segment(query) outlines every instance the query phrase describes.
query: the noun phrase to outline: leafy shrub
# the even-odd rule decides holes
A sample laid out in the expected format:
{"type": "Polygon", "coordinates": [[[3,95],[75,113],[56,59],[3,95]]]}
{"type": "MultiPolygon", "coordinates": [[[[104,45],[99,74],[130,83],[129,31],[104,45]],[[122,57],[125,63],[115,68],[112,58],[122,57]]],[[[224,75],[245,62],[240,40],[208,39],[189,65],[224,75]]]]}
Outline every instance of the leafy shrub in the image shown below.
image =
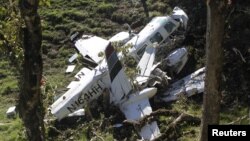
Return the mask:
{"type": "Polygon", "coordinates": [[[63,21],[63,17],[61,12],[54,10],[56,11],[51,11],[47,13],[46,14],[46,20],[51,22],[53,24],[59,23],[63,21]]]}
{"type": "Polygon", "coordinates": [[[55,59],[57,57],[58,51],[57,51],[53,49],[54,50],[50,50],[50,52],[48,52],[47,56],[49,57],[47,58],[55,59]]]}
{"type": "Polygon", "coordinates": [[[149,5],[149,10],[152,11],[154,10],[162,13],[167,13],[165,12],[169,9],[167,8],[171,6],[168,6],[168,5],[161,2],[156,2],[151,5],[149,5]]]}
{"type": "Polygon", "coordinates": [[[70,28],[66,25],[68,24],[58,24],[60,25],[55,25],[55,30],[62,30],[66,33],[64,34],[69,34],[70,30],[70,28]]]}
{"type": "Polygon", "coordinates": [[[62,16],[65,18],[67,17],[67,18],[77,21],[82,21],[89,17],[88,12],[84,11],[80,11],[76,9],[72,10],[71,10],[63,12],[62,16]]]}
{"type": "Polygon", "coordinates": [[[53,33],[49,31],[46,30],[42,32],[43,41],[44,40],[52,41],[53,39],[53,33]]]}
{"type": "Polygon", "coordinates": [[[159,12],[157,11],[153,11],[149,13],[149,16],[152,17],[160,16],[163,15],[159,12]]]}
{"type": "Polygon", "coordinates": [[[102,3],[98,5],[97,10],[98,13],[101,13],[107,16],[107,15],[111,15],[116,8],[113,4],[109,3],[102,3]]]}
{"type": "Polygon", "coordinates": [[[58,43],[60,41],[65,39],[66,37],[65,32],[63,30],[60,30],[56,31],[45,31],[42,33],[43,37],[43,40],[45,40],[49,41],[53,43],[58,43]]]}
{"type": "Polygon", "coordinates": [[[111,19],[112,20],[119,23],[120,24],[128,23],[131,24],[133,20],[131,16],[127,13],[121,12],[116,12],[112,14],[111,19]]]}

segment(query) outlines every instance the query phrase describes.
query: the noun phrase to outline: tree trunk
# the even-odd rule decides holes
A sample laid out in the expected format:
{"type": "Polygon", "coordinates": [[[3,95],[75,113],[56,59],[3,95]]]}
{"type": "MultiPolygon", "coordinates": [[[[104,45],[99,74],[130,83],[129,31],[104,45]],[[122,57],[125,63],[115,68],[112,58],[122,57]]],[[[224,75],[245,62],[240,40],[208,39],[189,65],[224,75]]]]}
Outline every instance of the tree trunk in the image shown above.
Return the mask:
{"type": "Polygon", "coordinates": [[[42,65],[41,44],[42,38],[41,27],[41,23],[40,18],[37,11],[39,2],[39,0],[19,0],[19,4],[21,15],[24,20],[26,26],[23,31],[23,40],[24,56],[23,73],[21,83],[21,92],[19,98],[18,108],[20,116],[24,123],[28,140],[33,141],[41,141],[45,140],[44,135],[44,126],[43,121],[44,115],[44,111],[42,103],[42,99],[41,92],[40,88],[41,84],[43,64],[42,65]]]}
{"type": "Polygon", "coordinates": [[[225,18],[225,12],[227,5],[226,0],[207,0],[207,20],[206,43],[206,70],[205,87],[205,91],[203,97],[203,107],[201,127],[200,137],[200,141],[208,141],[208,125],[215,124],[219,124],[220,105],[221,97],[220,89],[221,83],[221,78],[223,62],[223,48],[222,46],[224,34],[225,18]]]}
{"type": "Polygon", "coordinates": [[[149,12],[148,7],[146,1],[147,0],[141,0],[142,5],[144,9],[144,12],[147,18],[149,18],[149,12]]]}

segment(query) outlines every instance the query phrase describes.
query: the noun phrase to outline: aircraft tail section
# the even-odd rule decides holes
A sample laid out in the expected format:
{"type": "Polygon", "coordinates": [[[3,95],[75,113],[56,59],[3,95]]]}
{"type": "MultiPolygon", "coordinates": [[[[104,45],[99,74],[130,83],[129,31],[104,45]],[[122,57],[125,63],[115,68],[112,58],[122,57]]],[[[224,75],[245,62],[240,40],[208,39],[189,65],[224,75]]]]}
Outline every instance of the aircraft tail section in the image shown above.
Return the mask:
{"type": "MultiPolygon", "coordinates": [[[[148,88],[143,90],[139,92],[132,93],[132,87],[125,74],[121,64],[115,51],[111,44],[109,44],[106,49],[105,52],[106,57],[110,76],[111,84],[111,97],[114,103],[119,105],[120,110],[124,113],[125,117],[129,120],[133,120],[137,121],[146,116],[146,115],[150,115],[152,113],[152,109],[149,102],[149,98],[156,94],[157,89],[155,88],[148,88]]],[[[148,123],[141,128],[139,132],[139,133],[144,140],[152,140],[156,138],[156,137],[160,135],[159,129],[155,121],[151,123],[148,123]]]]}
{"type": "Polygon", "coordinates": [[[111,80],[111,84],[112,90],[111,88],[112,94],[111,101],[115,103],[115,104],[119,103],[122,99],[132,91],[132,87],[126,76],[124,71],[123,70],[121,62],[119,60],[115,50],[111,44],[109,44],[106,49],[105,52],[108,66],[109,70],[110,80],[111,80]]]}

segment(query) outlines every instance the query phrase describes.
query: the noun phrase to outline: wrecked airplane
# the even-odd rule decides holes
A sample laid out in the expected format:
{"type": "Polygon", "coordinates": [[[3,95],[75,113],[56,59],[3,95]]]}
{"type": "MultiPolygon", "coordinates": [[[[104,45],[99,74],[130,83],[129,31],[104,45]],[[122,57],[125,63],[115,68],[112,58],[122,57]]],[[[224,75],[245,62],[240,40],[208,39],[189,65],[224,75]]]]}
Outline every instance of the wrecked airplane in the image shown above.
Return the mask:
{"type": "MultiPolygon", "coordinates": [[[[184,11],[177,7],[173,9],[173,14],[169,16],[156,17],[150,22],[137,34],[130,32],[120,32],[108,40],[95,36],[74,34],[71,39],[74,43],[78,53],[74,54],[68,61],[71,63],[77,58],[78,54],[81,54],[88,67],[84,67],[74,76],[78,81],[73,81],[66,87],[70,89],[54,102],[49,108],[52,114],[59,120],[65,117],[74,115],[88,103],[97,98],[102,94],[105,89],[110,89],[110,103],[113,103],[119,107],[127,119],[135,120],[139,120],[145,115],[149,115],[152,111],[148,99],[154,96],[157,90],[154,86],[165,81],[168,88],[164,94],[160,94],[162,99],[167,102],[172,100],[176,100],[181,93],[186,92],[190,97],[196,89],[197,93],[203,92],[204,86],[204,71],[190,75],[174,83],[168,84],[168,79],[172,79],[167,76],[166,72],[158,67],[161,62],[177,74],[178,74],[186,63],[188,58],[187,51],[185,48],[181,48],[174,51],[168,55],[166,59],[159,63],[155,62],[156,55],[155,54],[157,49],[160,48],[162,43],[167,43],[172,39],[168,38],[177,30],[186,29],[188,18],[184,11]],[[132,81],[128,80],[123,71],[121,71],[122,66],[118,59],[122,57],[119,53],[117,57],[115,52],[110,53],[106,51],[111,48],[111,42],[118,42],[125,46],[130,45],[129,53],[136,61],[140,72],[135,79],[141,87],[142,91],[136,91],[136,93],[131,93],[134,91],[131,86],[132,81]],[[100,52],[105,52],[106,59],[99,55],[100,52]],[[195,79],[199,79],[199,81],[194,81],[195,79]],[[181,90],[185,87],[185,91],[181,90]],[[148,88],[149,86],[153,88],[148,88]]],[[[144,126],[139,132],[143,140],[144,139],[152,140],[161,134],[155,121],[144,126]]],[[[66,72],[71,72],[74,70],[74,66],[69,66],[66,72]]]]}

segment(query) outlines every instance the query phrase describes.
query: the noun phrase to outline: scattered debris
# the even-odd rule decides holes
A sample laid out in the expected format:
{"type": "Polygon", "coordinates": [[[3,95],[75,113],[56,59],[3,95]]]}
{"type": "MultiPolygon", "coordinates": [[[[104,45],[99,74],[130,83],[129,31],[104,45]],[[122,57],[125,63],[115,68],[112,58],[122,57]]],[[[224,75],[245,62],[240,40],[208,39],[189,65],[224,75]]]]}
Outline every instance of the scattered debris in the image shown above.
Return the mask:
{"type": "Polygon", "coordinates": [[[70,62],[68,63],[72,63],[75,59],[76,60],[78,56],[78,53],[76,53],[70,57],[68,61],[70,62]]]}
{"type": "Polygon", "coordinates": [[[7,118],[15,118],[16,116],[16,106],[11,106],[13,107],[8,108],[7,113],[6,111],[7,118]]]}
{"type": "Polygon", "coordinates": [[[242,54],[237,48],[233,48],[233,50],[236,54],[240,56],[243,62],[246,63],[246,61],[242,54]]]}
{"type": "Polygon", "coordinates": [[[73,72],[76,66],[77,65],[69,65],[66,70],[66,73],[70,73],[73,72]]]}
{"type": "Polygon", "coordinates": [[[85,110],[84,109],[80,109],[68,115],[68,117],[77,116],[84,116],[85,114],[85,110]]]}

